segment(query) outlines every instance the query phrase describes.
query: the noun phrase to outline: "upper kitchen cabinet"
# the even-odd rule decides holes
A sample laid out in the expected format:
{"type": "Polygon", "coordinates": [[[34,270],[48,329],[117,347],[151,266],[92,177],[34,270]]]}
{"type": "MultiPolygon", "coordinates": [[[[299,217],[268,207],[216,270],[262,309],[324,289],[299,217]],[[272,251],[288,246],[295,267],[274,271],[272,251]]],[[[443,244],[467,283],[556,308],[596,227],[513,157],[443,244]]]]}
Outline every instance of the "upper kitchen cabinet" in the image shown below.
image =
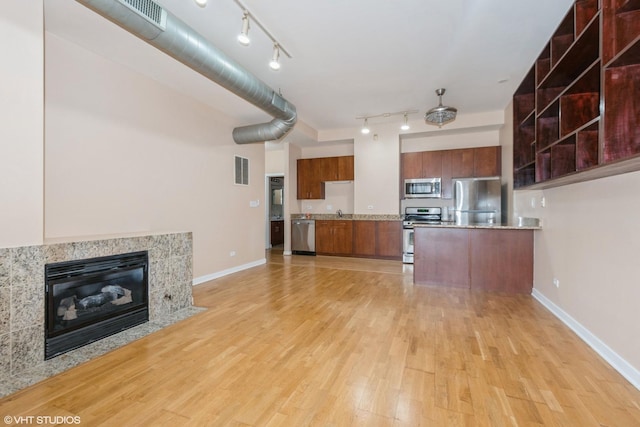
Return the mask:
{"type": "Polygon", "coordinates": [[[324,182],[331,181],[350,181],[354,179],[354,156],[342,156],[340,157],[334,157],[303,159],[297,159],[297,199],[325,199],[325,189],[324,182]]]}
{"type": "Polygon", "coordinates": [[[453,197],[452,178],[459,178],[501,176],[501,145],[484,147],[404,153],[402,155],[402,183],[405,179],[442,177],[442,198],[449,199],[453,197]]]}
{"type": "Polygon", "coordinates": [[[401,158],[402,180],[407,179],[423,178],[442,177],[442,151],[426,151],[422,152],[402,153],[401,158]]]}
{"type": "Polygon", "coordinates": [[[516,91],[513,98],[514,126],[514,188],[546,188],[608,176],[640,169],[640,103],[636,102],[640,95],[640,0],[578,0],[573,5],[539,56],[532,68],[516,91]]]}
{"type": "Polygon", "coordinates": [[[321,179],[322,164],[314,159],[297,159],[297,199],[304,199],[308,200],[313,199],[324,199],[325,197],[324,185],[321,179]]]}
{"type": "Polygon", "coordinates": [[[486,147],[474,148],[473,177],[484,177],[501,176],[501,146],[490,146],[486,147]]]}
{"type": "Polygon", "coordinates": [[[337,158],[337,169],[338,173],[337,178],[338,181],[354,181],[354,156],[341,156],[337,158]]]}

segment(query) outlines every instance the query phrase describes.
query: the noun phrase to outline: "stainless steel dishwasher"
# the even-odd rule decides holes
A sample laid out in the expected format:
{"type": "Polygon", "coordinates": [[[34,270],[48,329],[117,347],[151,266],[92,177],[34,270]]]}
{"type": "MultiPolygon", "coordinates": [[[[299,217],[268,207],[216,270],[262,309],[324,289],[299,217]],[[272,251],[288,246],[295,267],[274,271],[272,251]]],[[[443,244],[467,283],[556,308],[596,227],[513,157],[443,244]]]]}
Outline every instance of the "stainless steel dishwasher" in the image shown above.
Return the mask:
{"type": "Polygon", "coordinates": [[[291,248],[293,254],[314,255],[316,254],[315,243],[315,220],[309,219],[292,219],[291,236],[291,248]]]}

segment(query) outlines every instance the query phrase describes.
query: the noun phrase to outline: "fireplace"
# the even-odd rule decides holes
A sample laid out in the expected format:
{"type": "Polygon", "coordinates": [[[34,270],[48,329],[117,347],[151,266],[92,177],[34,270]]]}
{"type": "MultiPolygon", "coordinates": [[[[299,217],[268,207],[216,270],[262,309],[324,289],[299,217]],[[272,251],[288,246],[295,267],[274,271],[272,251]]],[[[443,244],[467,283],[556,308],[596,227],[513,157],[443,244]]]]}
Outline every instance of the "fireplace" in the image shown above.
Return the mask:
{"type": "Polygon", "coordinates": [[[143,251],[110,256],[49,264],[45,264],[45,359],[49,359],[61,354],[148,321],[149,317],[148,298],[148,288],[149,264],[147,251],[143,251]]]}

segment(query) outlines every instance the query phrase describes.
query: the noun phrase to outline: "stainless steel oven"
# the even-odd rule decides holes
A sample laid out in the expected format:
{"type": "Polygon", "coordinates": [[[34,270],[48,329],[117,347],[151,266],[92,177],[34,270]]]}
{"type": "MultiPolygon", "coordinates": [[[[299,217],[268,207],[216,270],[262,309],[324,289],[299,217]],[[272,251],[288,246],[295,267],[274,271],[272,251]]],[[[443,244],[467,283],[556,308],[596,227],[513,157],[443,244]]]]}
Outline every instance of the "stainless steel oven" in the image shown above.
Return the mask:
{"type": "Polygon", "coordinates": [[[440,207],[429,207],[425,208],[421,207],[406,207],[403,223],[403,263],[413,264],[414,258],[414,224],[440,224],[442,217],[442,211],[440,207]]]}
{"type": "Polygon", "coordinates": [[[414,254],[414,231],[413,227],[409,228],[403,227],[403,263],[413,264],[414,254]]]}

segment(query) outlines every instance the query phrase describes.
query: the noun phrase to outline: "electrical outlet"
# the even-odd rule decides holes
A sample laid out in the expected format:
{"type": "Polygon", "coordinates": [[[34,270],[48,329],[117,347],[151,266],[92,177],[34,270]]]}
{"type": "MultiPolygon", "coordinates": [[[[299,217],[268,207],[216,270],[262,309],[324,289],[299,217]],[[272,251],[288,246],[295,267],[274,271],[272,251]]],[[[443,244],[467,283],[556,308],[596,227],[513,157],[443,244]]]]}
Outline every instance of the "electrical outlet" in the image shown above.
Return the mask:
{"type": "Polygon", "coordinates": [[[546,201],[545,197],[542,197],[540,201],[541,208],[542,206],[543,208],[546,207],[546,201]]]}
{"type": "Polygon", "coordinates": [[[558,287],[559,289],[560,283],[559,279],[555,278],[553,279],[553,283],[557,289],[558,287]]]}
{"type": "Polygon", "coordinates": [[[536,206],[536,201],[535,197],[531,197],[530,202],[530,204],[531,208],[535,208],[536,206]]]}
{"type": "Polygon", "coordinates": [[[229,256],[232,257],[236,256],[236,251],[230,251],[229,256]]]}
{"type": "Polygon", "coordinates": [[[333,210],[333,206],[329,204],[330,205],[326,205],[326,210],[331,211],[333,210]]]}
{"type": "Polygon", "coordinates": [[[374,208],[374,206],[372,205],[368,205],[367,208],[369,210],[373,210],[374,208]]]}

